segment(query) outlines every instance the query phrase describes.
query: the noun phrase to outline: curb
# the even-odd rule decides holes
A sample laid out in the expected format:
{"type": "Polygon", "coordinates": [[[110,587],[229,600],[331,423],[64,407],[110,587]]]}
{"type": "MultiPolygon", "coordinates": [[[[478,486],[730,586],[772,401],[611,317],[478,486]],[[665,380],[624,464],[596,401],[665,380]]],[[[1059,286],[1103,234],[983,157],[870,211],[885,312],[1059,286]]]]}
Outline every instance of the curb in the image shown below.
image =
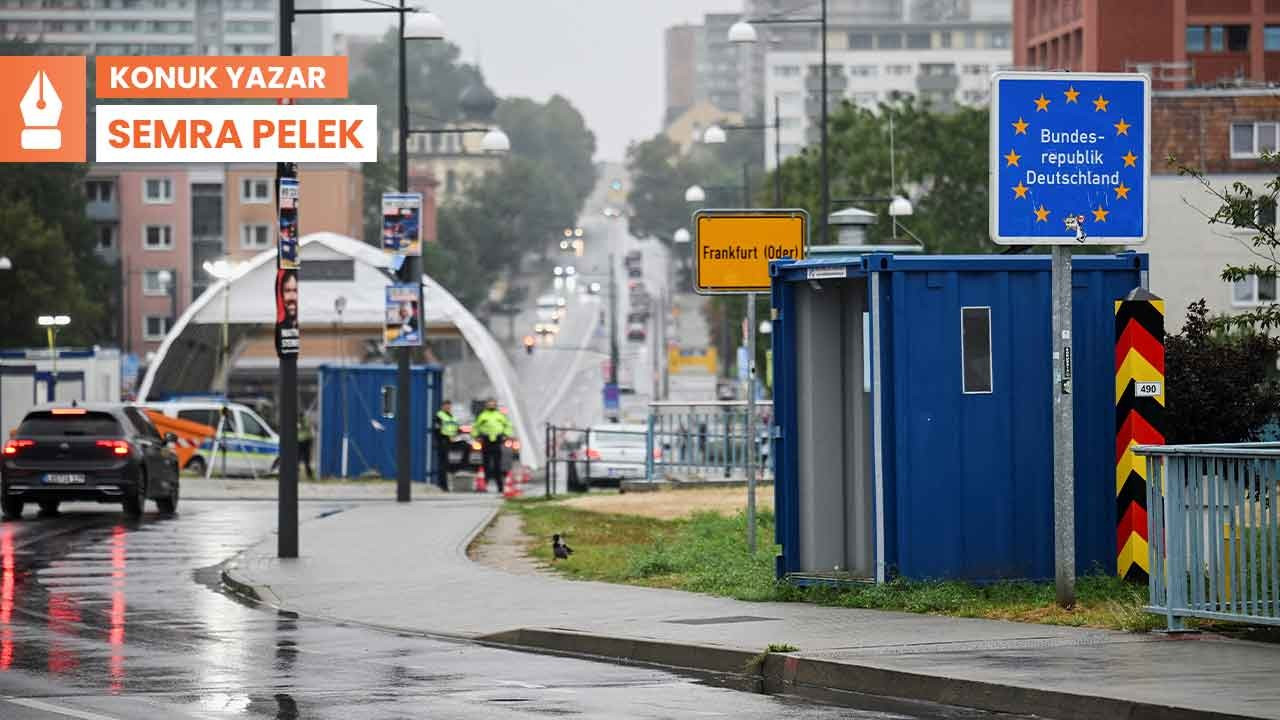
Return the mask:
{"type": "Polygon", "coordinates": [[[918,702],[1064,720],[1248,720],[1246,716],[1129,700],[939,676],[806,657],[792,654],[768,654],[756,669],[747,666],[760,657],[747,651],[631,638],[605,636],[564,630],[523,628],[479,637],[475,641],[498,646],[657,665],[696,671],[758,676],[761,690],[769,694],[785,694],[830,703],[866,708],[868,700],[918,702]]]}
{"type": "Polygon", "coordinates": [[[228,591],[245,599],[279,608],[281,604],[280,598],[267,586],[254,584],[238,577],[234,573],[236,568],[232,566],[224,566],[219,571],[221,583],[228,591]]]}

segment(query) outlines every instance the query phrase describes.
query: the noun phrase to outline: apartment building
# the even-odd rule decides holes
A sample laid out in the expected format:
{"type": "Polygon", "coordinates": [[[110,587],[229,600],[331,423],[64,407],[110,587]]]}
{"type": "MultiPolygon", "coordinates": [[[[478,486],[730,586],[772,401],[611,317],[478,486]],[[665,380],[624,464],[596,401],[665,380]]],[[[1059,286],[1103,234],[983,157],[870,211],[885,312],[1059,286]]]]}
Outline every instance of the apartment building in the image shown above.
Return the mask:
{"type": "MultiPolygon", "coordinates": [[[[205,262],[224,257],[240,261],[275,247],[275,165],[266,163],[213,165],[165,164],[95,164],[86,179],[87,213],[92,220],[100,254],[116,265],[120,274],[121,342],[125,351],[142,355],[156,348],[180,313],[215,281],[202,269],[205,262]]],[[[307,164],[300,171],[301,194],[300,233],[326,231],[361,238],[363,178],[359,164],[307,164]]]]}
{"type": "Polygon", "coordinates": [[[0,36],[17,36],[39,40],[61,54],[100,55],[276,55],[278,44],[277,2],[273,0],[0,0],[0,36]]]}
{"type": "MultiPolygon", "coordinates": [[[[869,25],[842,34],[839,49],[828,49],[828,111],[833,111],[844,101],[870,109],[899,97],[910,96],[944,110],[956,105],[985,106],[990,100],[990,73],[1012,63],[1009,28],[999,23],[985,24],[964,23],[959,25],[869,25]]],[[[769,52],[766,56],[765,94],[771,99],[776,97],[779,106],[780,146],[782,161],[799,153],[805,145],[815,142],[821,101],[821,54],[815,50],[769,52]]],[[[766,168],[776,166],[772,131],[764,137],[766,168]]]]}
{"type": "Polygon", "coordinates": [[[1179,88],[1214,85],[1280,82],[1280,0],[1014,0],[1015,61],[1018,65],[1078,71],[1112,71],[1145,70],[1151,73],[1156,88],[1179,88]]]}

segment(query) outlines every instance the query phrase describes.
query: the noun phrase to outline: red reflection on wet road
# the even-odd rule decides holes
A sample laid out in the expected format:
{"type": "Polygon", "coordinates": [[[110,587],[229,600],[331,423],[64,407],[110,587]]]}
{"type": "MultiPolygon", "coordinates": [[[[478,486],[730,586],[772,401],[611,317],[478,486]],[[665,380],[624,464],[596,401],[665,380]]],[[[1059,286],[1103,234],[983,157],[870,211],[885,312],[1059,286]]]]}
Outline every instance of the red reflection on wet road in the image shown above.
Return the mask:
{"type": "Polygon", "coordinates": [[[8,670],[12,666],[14,647],[11,623],[16,583],[12,526],[7,525],[0,529],[0,671],[8,670]]]}
{"type": "Polygon", "coordinates": [[[124,589],[126,577],[126,529],[122,526],[115,526],[111,540],[112,583],[113,587],[109,632],[108,636],[111,649],[109,668],[111,680],[111,693],[118,694],[122,691],[125,676],[123,647],[125,640],[126,602],[124,589]]]}
{"type": "Polygon", "coordinates": [[[48,659],[48,670],[58,674],[74,669],[79,663],[73,649],[61,642],[60,637],[74,635],[74,625],[80,622],[81,617],[73,599],[64,593],[50,592],[47,607],[47,626],[50,632],[50,639],[48,659]]]}

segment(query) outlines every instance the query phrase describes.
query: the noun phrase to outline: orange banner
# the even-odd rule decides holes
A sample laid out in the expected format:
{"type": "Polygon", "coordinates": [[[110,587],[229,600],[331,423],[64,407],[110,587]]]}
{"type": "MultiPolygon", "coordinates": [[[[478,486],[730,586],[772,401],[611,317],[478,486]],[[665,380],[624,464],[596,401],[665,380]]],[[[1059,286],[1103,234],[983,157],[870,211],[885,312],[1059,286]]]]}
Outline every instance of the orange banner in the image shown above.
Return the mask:
{"type": "Polygon", "coordinates": [[[96,96],[103,99],[210,98],[318,98],[341,99],[348,96],[348,59],[344,56],[235,57],[221,56],[97,56],[95,70],[96,96]]]}

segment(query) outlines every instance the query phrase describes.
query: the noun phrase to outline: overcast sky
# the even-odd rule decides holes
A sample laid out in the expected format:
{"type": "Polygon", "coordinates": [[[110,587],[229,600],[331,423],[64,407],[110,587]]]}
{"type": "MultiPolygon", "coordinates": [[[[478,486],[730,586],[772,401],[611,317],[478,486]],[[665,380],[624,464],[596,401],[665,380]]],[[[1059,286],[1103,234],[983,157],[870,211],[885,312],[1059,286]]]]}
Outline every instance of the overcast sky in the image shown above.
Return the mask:
{"type": "MultiPolygon", "coordinates": [[[[501,96],[518,95],[544,100],[556,92],[569,98],[584,115],[588,125],[597,137],[597,160],[622,160],[627,143],[657,133],[664,109],[664,28],[682,22],[698,22],[704,13],[741,9],[741,0],[430,0],[427,7],[443,19],[449,40],[460,46],[468,63],[478,61],[490,86],[501,96]]],[[[355,33],[380,33],[393,21],[377,15],[335,17],[332,27],[355,33]]],[[[301,0],[299,8],[312,4],[301,0]]]]}

